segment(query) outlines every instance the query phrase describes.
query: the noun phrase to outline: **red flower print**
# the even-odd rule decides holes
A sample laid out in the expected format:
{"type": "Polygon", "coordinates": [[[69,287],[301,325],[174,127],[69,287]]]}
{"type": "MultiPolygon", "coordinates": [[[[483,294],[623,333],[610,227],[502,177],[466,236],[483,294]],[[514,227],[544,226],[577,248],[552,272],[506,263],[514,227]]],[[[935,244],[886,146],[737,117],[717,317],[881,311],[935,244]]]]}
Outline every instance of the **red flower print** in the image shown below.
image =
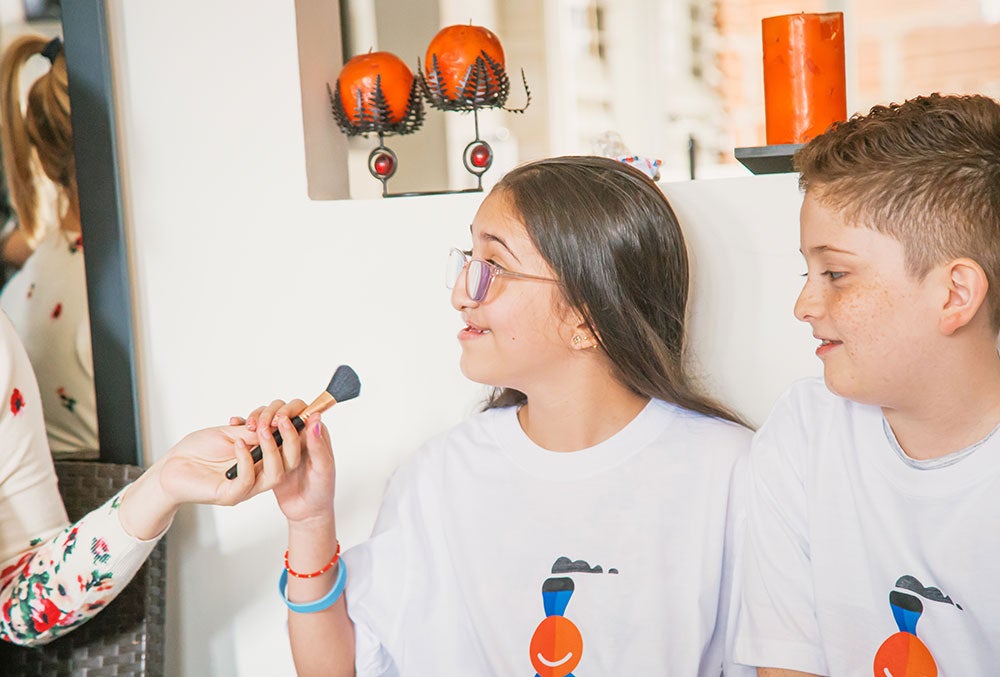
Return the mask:
{"type": "Polygon", "coordinates": [[[35,631],[40,634],[48,630],[52,627],[58,624],[64,614],[52,601],[44,597],[36,598],[37,605],[33,605],[32,610],[32,620],[35,627],[35,631]]]}
{"type": "Polygon", "coordinates": [[[25,404],[24,399],[19,389],[15,388],[12,393],[10,400],[10,405],[11,411],[15,416],[24,408],[25,404]]]}
{"type": "Polygon", "coordinates": [[[107,563],[110,558],[110,550],[106,541],[102,538],[96,538],[92,540],[91,548],[91,552],[94,556],[94,560],[95,564],[99,563],[107,563]]]}
{"type": "Polygon", "coordinates": [[[61,315],[62,309],[62,303],[57,303],[53,310],[51,315],[52,319],[57,319],[61,315]]]}
{"type": "Polygon", "coordinates": [[[20,569],[23,569],[22,573],[26,575],[28,571],[30,561],[33,556],[32,551],[24,555],[16,562],[0,571],[0,587],[3,587],[9,579],[13,578],[14,574],[20,569]]]}

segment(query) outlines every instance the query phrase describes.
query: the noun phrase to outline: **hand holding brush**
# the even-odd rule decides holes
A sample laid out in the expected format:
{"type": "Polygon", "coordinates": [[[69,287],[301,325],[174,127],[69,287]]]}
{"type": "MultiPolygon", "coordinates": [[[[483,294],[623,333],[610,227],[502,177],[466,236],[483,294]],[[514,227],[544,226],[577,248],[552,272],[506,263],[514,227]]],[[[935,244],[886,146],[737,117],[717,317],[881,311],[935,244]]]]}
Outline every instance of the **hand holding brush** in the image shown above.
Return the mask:
{"type": "MultiPolygon", "coordinates": [[[[352,399],[358,396],[360,392],[360,381],[355,371],[347,365],[341,365],[335,371],[325,391],[296,416],[290,420],[297,431],[301,431],[305,424],[306,419],[313,413],[322,412],[328,409],[336,403],[352,399]]],[[[255,464],[262,459],[262,448],[258,445],[251,450],[251,457],[255,464]]],[[[231,480],[237,477],[237,468],[235,464],[226,471],[226,477],[231,480]]],[[[276,430],[273,434],[273,438],[279,447],[283,442],[281,434],[276,430]]]]}

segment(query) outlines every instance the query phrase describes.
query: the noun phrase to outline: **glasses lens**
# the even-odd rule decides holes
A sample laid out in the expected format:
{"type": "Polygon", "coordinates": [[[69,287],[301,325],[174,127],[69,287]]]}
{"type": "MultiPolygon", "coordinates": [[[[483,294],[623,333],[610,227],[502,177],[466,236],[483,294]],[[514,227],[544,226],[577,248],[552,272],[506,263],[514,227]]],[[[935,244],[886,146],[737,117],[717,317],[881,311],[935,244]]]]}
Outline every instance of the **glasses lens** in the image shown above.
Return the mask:
{"type": "Polygon", "coordinates": [[[469,296],[473,301],[480,302],[485,299],[491,280],[492,272],[489,266],[486,262],[480,260],[472,259],[469,263],[467,274],[467,292],[469,296]]]}
{"type": "Polygon", "coordinates": [[[457,249],[453,249],[449,252],[446,271],[446,288],[452,289],[459,277],[466,263],[467,259],[464,253],[457,249]]]}

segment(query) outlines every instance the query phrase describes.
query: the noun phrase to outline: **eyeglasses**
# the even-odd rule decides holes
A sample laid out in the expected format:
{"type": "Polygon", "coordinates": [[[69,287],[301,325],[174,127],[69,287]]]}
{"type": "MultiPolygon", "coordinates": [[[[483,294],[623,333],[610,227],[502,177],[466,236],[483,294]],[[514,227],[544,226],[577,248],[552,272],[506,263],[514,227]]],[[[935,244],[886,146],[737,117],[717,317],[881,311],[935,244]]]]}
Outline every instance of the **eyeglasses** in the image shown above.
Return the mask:
{"type": "Polygon", "coordinates": [[[480,259],[471,258],[471,252],[464,251],[454,248],[449,251],[446,275],[446,287],[452,289],[463,271],[468,267],[466,278],[466,291],[470,299],[476,302],[481,302],[485,299],[494,279],[500,276],[519,279],[549,282],[557,282],[553,279],[509,271],[493,263],[480,259]]]}

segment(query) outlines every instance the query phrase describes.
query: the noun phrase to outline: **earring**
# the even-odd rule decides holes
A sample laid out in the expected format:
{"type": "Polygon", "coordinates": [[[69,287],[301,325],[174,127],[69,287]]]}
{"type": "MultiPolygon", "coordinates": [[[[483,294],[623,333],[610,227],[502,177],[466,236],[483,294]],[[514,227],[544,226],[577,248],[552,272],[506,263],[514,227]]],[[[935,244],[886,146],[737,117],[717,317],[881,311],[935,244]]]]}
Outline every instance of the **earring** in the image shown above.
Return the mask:
{"type": "Polygon", "coordinates": [[[572,338],[572,342],[574,346],[579,345],[584,339],[584,337],[580,335],[576,335],[572,338]]]}

